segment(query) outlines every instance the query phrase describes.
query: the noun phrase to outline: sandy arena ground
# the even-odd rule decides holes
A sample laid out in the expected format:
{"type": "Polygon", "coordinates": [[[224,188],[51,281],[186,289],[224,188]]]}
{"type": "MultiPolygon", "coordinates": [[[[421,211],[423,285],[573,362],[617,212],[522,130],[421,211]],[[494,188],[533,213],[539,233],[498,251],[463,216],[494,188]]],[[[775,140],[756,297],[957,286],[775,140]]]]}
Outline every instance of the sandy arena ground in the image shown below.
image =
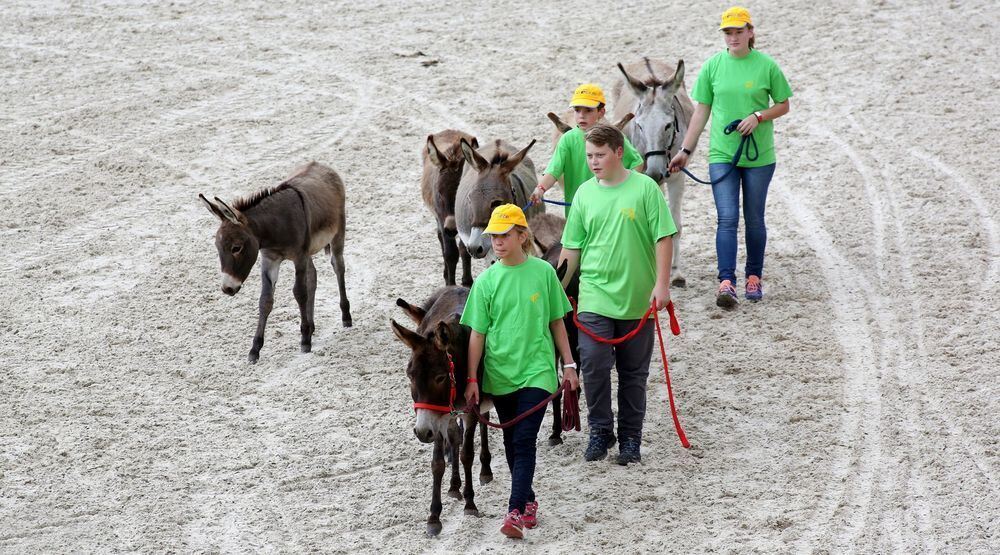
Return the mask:
{"type": "MultiPolygon", "coordinates": [[[[1000,386],[998,361],[1000,250],[995,43],[997,6],[986,2],[755,2],[759,48],[777,58],[793,86],[792,112],[777,123],[778,169],[771,188],[765,302],[725,314],[715,307],[714,209],[709,189],[691,185],[684,206],[687,288],[673,290],[685,332],[670,343],[672,378],[692,451],[680,447],[670,421],[659,357],[654,356],[642,466],[582,462],[585,434],[572,433],[561,447],[540,446],[536,486],[542,503],[541,526],[520,543],[498,532],[509,486],[499,433],[493,432],[496,482],[476,489],[482,519],[462,515],[462,502],[446,499],[440,538],[423,537],[430,498],[430,448],[414,439],[405,368],[408,351],[389,331],[397,296],[419,303],[441,282],[441,259],[431,215],[420,203],[418,154],[425,135],[451,126],[521,146],[538,137],[532,158],[541,169],[550,155],[548,111],[561,108],[576,83],[617,79],[614,63],[646,55],[687,61],[689,88],[704,60],[724,45],[715,27],[724,5],[617,3],[604,15],[572,13],[562,3],[486,2],[35,2],[7,0],[0,10],[0,195],[0,277],[0,552],[209,552],[838,553],[1000,553],[1000,386]],[[196,200],[199,192],[230,199],[277,183],[298,164],[313,159],[329,163],[343,175],[348,191],[347,278],[356,327],[342,329],[333,270],[320,260],[314,353],[300,354],[291,267],[284,268],[259,365],[245,362],[256,317],[257,273],[234,299],[221,294],[213,235],[218,221],[196,200]]],[[[706,133],[693,169],[705,174],[706,133]]]]}

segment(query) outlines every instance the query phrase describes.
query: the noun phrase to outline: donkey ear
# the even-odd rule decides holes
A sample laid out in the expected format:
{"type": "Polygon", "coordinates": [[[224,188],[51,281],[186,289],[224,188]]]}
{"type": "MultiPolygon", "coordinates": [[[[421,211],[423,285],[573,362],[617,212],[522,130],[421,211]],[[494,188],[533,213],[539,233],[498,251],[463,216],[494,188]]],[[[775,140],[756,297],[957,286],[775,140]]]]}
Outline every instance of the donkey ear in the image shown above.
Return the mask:
{"type": "Polygon", "coordinates": [[[533,138],[532,141],[524,148],[509,158],[503,165],[503,169],[511,173],[524,159],[531,148],[537,141],[533,138]]]}
{"type": "Polygon", "coordinates": [[[440,349],[448,352],[454,335],[450,325],[445,322],[439,322],[434,331],[433,338],[434,344],[440,349]]]}
{"type": "Polygon", "coordinates": [[[673,86],[675,89],[684,83],[685,67],[683,59],[679,59],[677,63],[677,67],[673,76],[671,79],[673,86]]]}
{"type": "Polygon", "coordinates": [[[626,125],[635,117],[634,113],[629,112],[614,125],[619,131],[623,131],[626,125]]]}
{"type": "Polygon", "coordinates": [[[547,117],[554,125],[560,133],[565,133],[573,129],[559,118],[559,116],[552,112],[547,112],[547,117]]]}
{"type": "Polygon", "coordinates": [[[391,326],[395,335],[405,344],[412,349],[416,349],[424,340],[422,336],[400,325],[394,320],[390,319],[391,326]]]}
{"type": "Polygon", "coordinates": [[[441,167],[445,165],[447,161],[437,148],[433,139],[433,135],[428,135],[426,145],[430,161],[436,166],[441,167]]]}
{"type": "Polygon", "coordinates": [[[219,207],[214,204],[213,202],[206,198],[203,194],[199,193],[198,197],[199,197],[210,211],[217,217],[221,220],[225,220],[226,218],[219,207]]]}
{"type": "Polygon", "coordinates": [[[422,308],[411,305],[401,298],[397,298],[396,304],[405,311],[408,316],[419,326],[426,314],[426,312],[422,308]]]}
{"type": "Polygon", "coordinates": [[[471,144],[463,137],[460,141],[460,146],[466,161],[478,171],[482,171],[489,166],[489,162],[479,154],[471,144]]]}
{"type": "Polygon", "coordinates": [[[469,141],[472,148],[477,149],[480,147],[479,143],[476,137],[472,137],[470,141],[469,141]]]}
{"type": "Polygon", "coordinates": [[[246,218],[238,211],[230,207],[218,197],[213,197],[217,205],[225,219],[237,225],[246,225],[246,218]]]}
{"type": "Polygon", "coordinates": [[[625,79],[628,84],[633,90],[637,95],[642,95],[647,90],[647,86],[633,77],[628,74],[621,63],[618,63],[617,66],[623,75],[625,79]]]}

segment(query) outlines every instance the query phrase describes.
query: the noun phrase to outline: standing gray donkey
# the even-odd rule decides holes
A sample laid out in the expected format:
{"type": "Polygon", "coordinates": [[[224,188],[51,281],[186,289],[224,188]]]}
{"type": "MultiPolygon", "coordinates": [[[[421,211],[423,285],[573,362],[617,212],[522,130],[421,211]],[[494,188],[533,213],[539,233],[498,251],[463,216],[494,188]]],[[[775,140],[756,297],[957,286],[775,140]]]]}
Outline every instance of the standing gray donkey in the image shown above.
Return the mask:
{"type": "Polygon", "coordinates": [[[344,185],[337,173],[322,164],[311,162],[279,185],[237,200],[230,206],[217,197],[212,202],[200,193],[199,197],[221,222],[214,238],[221,265],[222,289],[226,295],[235,295],[244,283],[260,253],[262,286],[259,302],[259,318],[249,357],[251,363],[257,362],[263,342],[266,323],[273,306],[273,294],[281,262],[291,259],[296,271],[293,293],[300,309],[301,352],[310,352],[312,335],[315,328],[313,315],[315,302],[316,272],[311,256],[323,248],[329,256],[338,280],[343,325],[350,328],[352,321],[345,285],[343,252],[346,226],[344,185]]]}

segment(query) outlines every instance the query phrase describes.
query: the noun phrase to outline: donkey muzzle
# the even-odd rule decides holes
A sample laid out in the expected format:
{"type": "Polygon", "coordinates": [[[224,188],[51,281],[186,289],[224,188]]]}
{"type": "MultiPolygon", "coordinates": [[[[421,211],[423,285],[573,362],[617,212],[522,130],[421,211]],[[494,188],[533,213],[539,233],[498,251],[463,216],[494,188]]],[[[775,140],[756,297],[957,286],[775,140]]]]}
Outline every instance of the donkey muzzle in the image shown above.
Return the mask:
{"type": "Polygon", "coordinates": [[[239,291],[242,286],[242,281],[236,279],[229,274],[223,273],[222,276],[222,290],[226,295],[233,296],[239,291]]]}

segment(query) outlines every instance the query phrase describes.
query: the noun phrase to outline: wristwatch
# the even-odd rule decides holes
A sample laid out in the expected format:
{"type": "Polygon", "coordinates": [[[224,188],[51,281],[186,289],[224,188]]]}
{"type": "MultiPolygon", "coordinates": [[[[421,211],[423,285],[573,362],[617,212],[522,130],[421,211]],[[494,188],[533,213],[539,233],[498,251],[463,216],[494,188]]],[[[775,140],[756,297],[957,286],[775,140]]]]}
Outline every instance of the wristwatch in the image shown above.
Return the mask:
{"type": "Polygon", "coordinates": [[[687,155],[690,156],[692,153],[693,152],[689,149],[685,147],[682,147],[681,151],[687,155]]]}
{"type": "Polygon", "coordinates": [[[755,111],[754,114],[756,116],[758,123],[761,123],[763,121],[763,117],[761,112],[759,111],[755,111]]]}
{"type": "Polygon", "coordinates": [[[578,366],[576,362],[571,362],[573,363],[567,363],[563,364],[563,367],[566,368],[574,368],[574,369],[578,368],[578,366]]]}

